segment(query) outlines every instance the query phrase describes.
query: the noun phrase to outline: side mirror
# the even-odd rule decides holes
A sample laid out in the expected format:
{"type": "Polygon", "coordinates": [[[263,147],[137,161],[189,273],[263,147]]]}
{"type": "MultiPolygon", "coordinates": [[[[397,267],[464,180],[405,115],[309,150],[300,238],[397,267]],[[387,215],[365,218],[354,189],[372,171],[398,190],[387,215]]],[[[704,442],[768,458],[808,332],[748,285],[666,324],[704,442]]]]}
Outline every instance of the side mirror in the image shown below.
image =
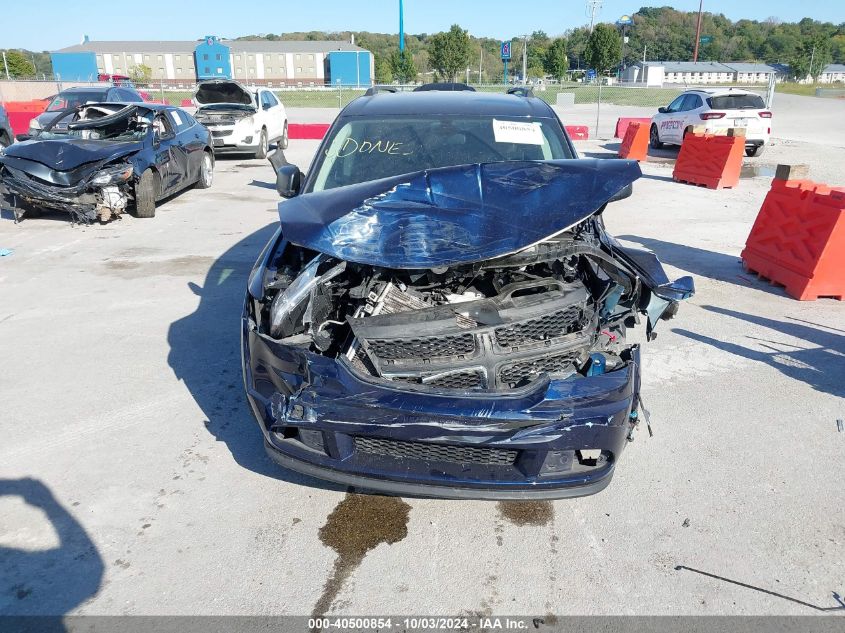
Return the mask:
{"type": "Polygon", "coordinates": [[[668,112],[668,111],[667,107],[659,107],[658,109],[658,113],[664,114],[668,112]]]}
{"type": "Polygon", "coordinates": [[[285,158],[283,150],[279,149],[269,155],[268,159],[276,173],[276,188],[280,196],[287,198],[292,198],[299,194],[301,186],[302,177],[302,173],[296,165],[289,164],[285,158]]]}
{"type": "Polygon", "coordinates": [[[18,134],[15,136],[15,140],[19,142],[28,141],[26,140],[30,140],[35,137],[34,136],[27,133],[22,133],[24,134],[18,134]]]}
{"type": "Polygon", "coordinates": [[[611,197],[607,202],[613,202],[625,199],[631,197],[633,190],[633,184],[628,184],[611,197]]]}
{"type": "Polygon", "coordinates": [[[277,171],[277,175],[276,188],[280,196],[287,198],[292,198],[299,194],[301,186],[302,173],[297,166],[288,164],[280,167],[277,171]]]}

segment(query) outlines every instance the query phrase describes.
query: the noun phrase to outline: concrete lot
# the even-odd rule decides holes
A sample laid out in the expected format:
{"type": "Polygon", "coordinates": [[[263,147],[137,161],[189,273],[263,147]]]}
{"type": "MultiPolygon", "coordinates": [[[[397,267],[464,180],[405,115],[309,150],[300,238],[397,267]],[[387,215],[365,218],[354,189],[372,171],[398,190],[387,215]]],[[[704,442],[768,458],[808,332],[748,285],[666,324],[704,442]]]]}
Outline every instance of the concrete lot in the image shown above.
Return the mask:
{"type": "MultiPolygon", "coordinates": [[[[14,225],[7,215],[0,222],[0,246],[15,252],[0,259],[0,403],[0,614],[309,614],[315,610],[346,614],[812,614],[844,607],[834,594],[844,594],[845,492],[842,481],[845,434],[837,432],[836,418],[845,418],[845,304],[831,300],[802,303],[743,272],[737,260],[770,180],[747,177],[736,190],[713,191],[671,183],[671,149],[661,161],[647,163],[633,197],[610,207],[605,216],[612,233],[657,252],[671,275],[693,274],[699,292],[643,351],[643,398],[653,417],[654,438],[642,429],[623,455],[611,486],[595,497],[524,505],[355,496],[275,467],[264,454],[260,433],[244,403],[239,367],[238,320],[247,274],[275,224],[277,199],[268,162],[235,158],[219,159],[212,189],[187,191],[162,205],[153,220],[124,219],[104,226],[72,227],[60,216],[47,216],[14,225]]],[[[789,161],[800,149],[818,179],[842,185],[845,139],[819,144],[798,136],[778,141],[757,164],[789,161]]],[[[293,140],[287,157],[305,168],[318,143],[293,140]]],[[[608,155],[617,145],[602,140],[578,145],[588,155],[608,155]]],[[[800,107],[838,108],[842,105],[808,99],[800,107]]],[[[821,121],[840,116],[836,109],[819,114],[821,121]]]]}

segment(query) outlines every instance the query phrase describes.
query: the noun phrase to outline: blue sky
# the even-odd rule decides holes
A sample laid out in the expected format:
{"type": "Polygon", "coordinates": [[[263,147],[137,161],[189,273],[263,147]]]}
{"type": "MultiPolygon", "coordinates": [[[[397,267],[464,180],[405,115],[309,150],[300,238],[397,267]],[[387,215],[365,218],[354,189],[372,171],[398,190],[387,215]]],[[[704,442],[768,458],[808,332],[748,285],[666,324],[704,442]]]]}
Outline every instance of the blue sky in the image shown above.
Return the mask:
{"type": "MultiPolygon", "coordinates": [[[[298,2],[282,0],[182,0],[178,2],[121,2],[113,0],[85,0],[83,8],[65,0],[40,0],[34,4],[14,0],[2,2],[3,23],[17,28],[3,28],[0,47],[51,50],[79,43],[84,33],[97,40],[197,39],[207,34],[235,37],[263,32],[282,32],[316,30],[367,30],[377,32],[398,32],[398,0],[319,0],[315,2],[298,2]],[[35,26],[37,16],[45,16],[44,23],[35,26]]],[[[405,0],[405,25],[408,33],[437,32],[457,23],[478,36],[505,37],[541,29],[552,35],[588,22],[585,0],[405,0]]],[[[732,20],[743,18],[763,20],[774,15],[784,21],[796,21],[804,17],[837,23],[845,22],[845,2],[836,0],[704,0],[705,10],[724,14],[732,20]]],[[[699,0],[604,0],[599,20],[612,21],[643,6],[672,6],[680,10],[697,10],[699,0]]]]}

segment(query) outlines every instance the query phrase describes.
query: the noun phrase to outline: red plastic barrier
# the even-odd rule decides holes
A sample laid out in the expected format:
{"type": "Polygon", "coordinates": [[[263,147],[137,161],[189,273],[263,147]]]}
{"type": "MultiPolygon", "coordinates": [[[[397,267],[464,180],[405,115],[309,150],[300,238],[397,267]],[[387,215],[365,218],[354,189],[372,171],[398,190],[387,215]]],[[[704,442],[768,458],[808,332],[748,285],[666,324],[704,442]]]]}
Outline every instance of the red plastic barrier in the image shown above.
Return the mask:
{"type": "Polygon", "coordinates": [[[331,124],[313,123],[309,124],[293,123],[288,123],[288,136],[290,139],[305,140],[322,140],[329,128],[331,124]]]}
{"type": "Polygon", "coordinates": [[[647,157],[649,140],[649,126],[637,122],[633,122],[628,126],[622,143],[619,150],[618,155],[621,158],[627,158],[639,161],[646,161],[647,157]]]}
{"type": "Polygon", "coordinates": [[[739,178],[745,146],[745,136],[724,136],[690,133],[684,138],[672,176],[675,181],[704,186],[715,189],[736,187],[739,183],[739,178]]]}
{"type": "Polygon", "coordinates": [[[180,105],[180,107],[184,108],[185,107],[192,107],[193,103],[191,99],[182,99],[180,105]]]}
{"type": "Polygon", "coordinates": [[[650,118],[630,117],[622,117],[617,120],[615,132],[615,138],[624,138],[628,127],[632,123],[636,122],[640,123],[648,129],[650,125],[651,120],[650,118]]]}
{"type": "Polygon", "coordinates": [[[589,138],[588,127],[581,125],[568,125],[564,127],[572,140],[586,140],[589,138]]]}
{"type": "Polygon", "coordinates": [[[9,121],[15,135],[20,134],[28,133],[30,121],[37,116],[38,113],[14,111],[7,111],[9,121]]]}
{"type": "Polygon", "coordinates": [[[784,180],[774,179],[753,226],[741,256],[744,268],[783,286],[789,295],[803,301],[832,296],[841,301],[845,298],[845,188],[832,188],[806,180],[784,180]]]}

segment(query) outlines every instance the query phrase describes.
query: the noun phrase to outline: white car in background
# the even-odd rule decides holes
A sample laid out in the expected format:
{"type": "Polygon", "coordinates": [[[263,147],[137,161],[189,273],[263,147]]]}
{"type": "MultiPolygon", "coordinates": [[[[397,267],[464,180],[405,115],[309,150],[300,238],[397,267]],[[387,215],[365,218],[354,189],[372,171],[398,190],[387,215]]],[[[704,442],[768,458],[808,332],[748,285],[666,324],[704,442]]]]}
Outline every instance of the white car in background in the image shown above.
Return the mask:
{"type": "Polygon", "coordinates": [[[229,152],[252,153],[258,158],[266,158],[270,142],[275,142],[279,148],[284,149],[288,147],[288,122],[284,106],[271,89],[257,87],[247,87],[233,80],[222,79],[202,81],[198,84],[193,100],[197,108],[195,118],[211,132],[214,153],[229,152]]]}
{"type": "Polygon", "coordinates": [[[717,133],[729,128],[744,128],[746,132],[746,143],[745,152],[748,157],[760,156],[769,142],[771,132],[772,112],[767,110],[764,100],[759,94],[743,90],[728,88],[726,89],[700,89],[686,91],[665,107],[661,107],[652,118],[650,129],[650,143],[653,148],[660,148],[665,144],[681,145],[684,137],[694,127],[702,125],[707,133],[717,133]]]}

